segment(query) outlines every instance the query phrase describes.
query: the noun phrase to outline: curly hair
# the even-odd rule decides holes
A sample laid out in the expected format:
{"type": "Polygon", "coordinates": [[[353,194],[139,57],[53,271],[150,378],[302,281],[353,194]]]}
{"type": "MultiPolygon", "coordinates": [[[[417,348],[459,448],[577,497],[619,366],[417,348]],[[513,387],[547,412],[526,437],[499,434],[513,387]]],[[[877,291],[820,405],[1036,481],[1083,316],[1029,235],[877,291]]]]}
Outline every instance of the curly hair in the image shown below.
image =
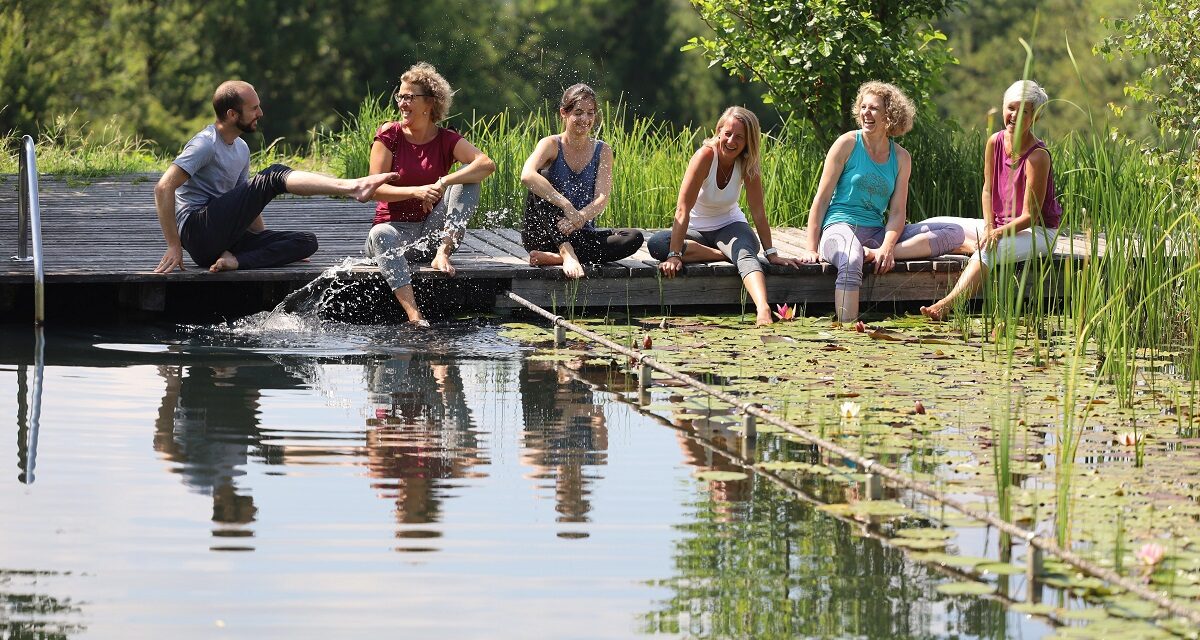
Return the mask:
{"type": "Polygon", "coordinates": [[[861,127],[862,123],[860,109],[864,97],[869,94],[879,97],[883,102],[883,112],[888,136],[894,137],[902,135],[912,130],[916,111],[915,106],[902,90],[891,84],[878,81],[868,81],[859,87],[852,110],[852,114],[857,124],[861,127]]]}
{"type": "Polygon", "coordinates": [[[448,113],[451,106],[454,92],[447,80],[431,65],[425,62],[419,62],[408,69],[400,78],[400,82],[418,85],[432,97],[433,105],[430,112],[431,120],[435,123],[441,121],[448,113]]]}

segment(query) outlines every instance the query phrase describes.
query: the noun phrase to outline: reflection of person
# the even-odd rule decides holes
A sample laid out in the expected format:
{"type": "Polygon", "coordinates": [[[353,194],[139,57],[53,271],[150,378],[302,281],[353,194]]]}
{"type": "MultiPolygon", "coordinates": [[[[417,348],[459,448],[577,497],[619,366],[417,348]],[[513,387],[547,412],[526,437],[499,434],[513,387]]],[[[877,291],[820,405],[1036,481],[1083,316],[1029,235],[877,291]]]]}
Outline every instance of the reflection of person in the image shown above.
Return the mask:
{"type": "Polygon", "coordinates": [[[1048,97],[1043,88],[1033,81],[1016,81],[1004,94],[1004,128],[989,138],[985,149],[982,219],[943,217],[930,219],[960,225],[965,231],[965,246],[973,252],[969,263],[949,294],[929,307],[922,307],[922,313],[936,320],[943,319],[957,298],[975,295],[989,269],[996,265],[1026,260],[1035,255],[1045,255],[1052,250],[1061,218],[1061,206],[1057,199],[1050,154],[1044,142],[1033,135],[1031,129],[1048,97]]]}
{"type": "Polygon", "coordinates": [[[772,265],[797,266],[796,260],[781,256],[773,244],[765,210],[759,149],[761,136],[758,119],[752,112],[741,107],[728,107],[718,120],[715,135],[706,141],[690,160],[681,186],[672,228],[655,234],[648,243],[648,250],[654,258],[661,261],[660,269],[669,279],[678,274],[686,263],[726,260],[736,265],[745,287],[756,307],[756,324],[763,325],[773,323],[762,266],[757,257],[761,246],[764,256],[772,265]],[[743,185],[758,237],[752,232],[738,203],[743,185]]]}
{"type": "Polygon", "coordinates": [[[606,465],[607,433],[603,408],[595,403],[591,390],[582,382],[572,380],[569,372],[550,362],[524,361],[519,378],[524,426],[522,441],[525,451],[521,461],[539,470],[537,476],[552,475],[555,485],[555,509],[559,514],[557,522],[587,522],[591,510],[589,480],[585,467],[606,465]]]}
{"type": "Polygon", "coordinates": [[[285,192],[298,195],[345,195],[361,201],[369,200],[381,184],[394,176],[390,174],[375,175],[356,180],[345,180],[307,172],[295,171],[279,163],[249,177],[249,148],[239,135],[256,131],[259,118],[263,115],[258,95],[249,83],[228,80],[218,87],[212,99],[217,121],[193,137],[159,180],[155,189],[156,206],[167,249],[154,272],[164,273],[183,268],[182,252],[185,248],[196,264],[213,272],[279,266],[309,257],[318,249],[315,235],[305,232],[267,230],[261,212],[273,198],[285,192]]]}
{"type": "Polygon", "coordinates": [[[167,384],[157,420],[154,447],[168,459],[179,464],[179,473],[185,485],[194,491],[213,496],[213,522],[231,524],[247,524],[254,521],[256,512],[252,497],[239,492],[235,479],[243,475],[251,447],[261,447],[258,416],[261,390],[265,388],[295,388],[300,383],[275,364],[255,364],[220,366],[197,364],[186,367],[162,366],[158,371],[167,384]]]}
{"type": "Polygon", "coordinates": [[[841,134],[828,151],[809,215],[804,251],[799,258],[804,262],[816,262],[819,256],[836,267],[834,302],[838,320],[844,322],[856,319],[859,314],[859,297],[864,262],[875,263],[875,274],[885,274],[893,268],[895,261],[937,256],[959,248],[963,240],[962,229],[956,225],[923,223],[906,224],[911,155],[891,139],[912,130],[915,107],[906,95],[894,85],[875,81],[865,83],[859,88],[854,108],[854,116],[861,129],[841,134]]]}
{"type": "Polygon", "coordinates": [[[621,260],[635,253],[643,243],[642,233],[633,229],[596,229],[594,221],[607,206],[612,188],[613,150],[605,142],[590,137],[598,112],[595,92],[587,84],[575,84],[565,91],[560,102],[559,115],[563,122],[563,133],[542,138],[523,166],[521,181],[529,188],[522,229],[522,241],[532,265],[562,265],[564,274],[571,279],[584,276],[583,264],[621,260]]]}
{"type": "MultiPolygon", "coordinates": [[[[677,439],[682,450],[684,463],[695,468],[696,472],[711,471],[731,471],[747,473],[744,468],[734,463],[735,454],[715,451],[714,448],[730,450],[740,437],[729,431],[726,425],[703,419],[690,419],[683,425],[693,433],[705,433],[713,448],[703,446],[682,431],[677,432],[677,439]]],[[[750,499],[753,488],[753,474],[748,473],[746,478],[735,480],[708,480],[709,492],[719,512],[726,517],[737,504],[746,502],[750,499]]]]}
{"type": "Polygon", "coordinates": [[[375,486],[395,498],[397,522],[413,524],[437,522],[439,512],[439,493],[445,479],[466,477],[472,467],[482,463],[458,367],[409,356],[373,362],[366,368],[371,402],[375,409],[375,417],[368,420],[367,443],[367,463],[371,477],[395,482],[379,482],[375,486]]]}
{"type": "Polygon", "coordinates": [[[494,162],[458,133],[436,124],[449,115],[453,92],[448,82],[430,64],[418,63],[404,73],[395,97],[403,120],[384,124],[377,132],[371,147],[370,166],[373,172],[395,172],[396,178],[375,192],[374,197],[378,202],[372,228],[366,242],[367,256],[376,258],[385,279],[411,322],[425,324],[414,298],[409,261],[430,261],[433,268],[450,276],[456,274],[450,258],[461,240],[466,225],[479,204],[480,182],[495,170],[494,162]],[[456,162],[463,165],[458,171],[449,171],[456,162]]]}

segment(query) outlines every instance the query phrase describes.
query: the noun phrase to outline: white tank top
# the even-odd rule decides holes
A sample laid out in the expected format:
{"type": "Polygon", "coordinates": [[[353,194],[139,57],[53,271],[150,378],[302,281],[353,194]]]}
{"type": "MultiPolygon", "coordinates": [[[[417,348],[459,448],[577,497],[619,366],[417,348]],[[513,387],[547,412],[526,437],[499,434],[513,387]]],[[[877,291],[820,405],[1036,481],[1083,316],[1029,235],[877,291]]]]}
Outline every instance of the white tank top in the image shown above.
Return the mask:
{"type": "Polygon", "coordinates": [[[718,188],[717,179],[718,162],[715,152],[708,175],[702,185],[695,204],[690,213],[689,227],[698,231],[710,231],[718,229],[735,222],[746,222],[745,216],[739,205],[739,199],[742,187],[741,166],[741,159],[737,158],[729,180],[724,189],[718,188]]]}

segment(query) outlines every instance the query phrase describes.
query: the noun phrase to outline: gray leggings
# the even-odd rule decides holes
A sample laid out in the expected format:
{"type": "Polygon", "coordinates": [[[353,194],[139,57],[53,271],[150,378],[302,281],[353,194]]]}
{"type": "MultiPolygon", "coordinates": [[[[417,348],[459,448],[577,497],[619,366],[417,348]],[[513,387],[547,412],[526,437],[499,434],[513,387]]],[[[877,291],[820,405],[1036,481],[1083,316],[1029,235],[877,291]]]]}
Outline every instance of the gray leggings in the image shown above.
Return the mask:
{"type": "MultiPolygon", "coordinates": [[[[689,228],[686,235],[686,239],[722,252],[728,260],[736,265],[742,279],[754,272],[761,272],[763,268],[757,257],[760,247],[758,239],[747,222],[733,222],[715,230],[709,231],[699,231],[689,228]]],[[[664,261],[667,257],[672,231],[668,229],[654,234],[647,243],[648,251],[655,260],[664,261]]]]}
{"type": "Polygon", "coordinates": [[[452,237],[456,246],[461,240],[467,223],[478,207],[480,195],[480,184],[448,185],[443,197],[424,220],[419,222],[392,222],[376,224],[372,227],[366,240],[365,251],[368,257],[375,258],[384,277],[393,291],[411,284],[412,272],[408,262],[428,262],[433,258],[442,239],[452,237]]]}
{"type": "MultiPolygon", "coordinates": [[[[835,289],[846,291],[857,291],[861,286],[863,275],[864,247],[875,249],[880,247],[885,235],[886,227],[868,227],[837,222],[823,229],[818,251],[822,259],[832,264],[837,270],[835,289]]],[[[930,247],[930,255],[921,257],[935,257],[954,250],[962,245],[965,236],[961,226],[945,223],[916,223],[906,224],[897,242],[902,242],[923,235],[927,236],[930,247]]]]}

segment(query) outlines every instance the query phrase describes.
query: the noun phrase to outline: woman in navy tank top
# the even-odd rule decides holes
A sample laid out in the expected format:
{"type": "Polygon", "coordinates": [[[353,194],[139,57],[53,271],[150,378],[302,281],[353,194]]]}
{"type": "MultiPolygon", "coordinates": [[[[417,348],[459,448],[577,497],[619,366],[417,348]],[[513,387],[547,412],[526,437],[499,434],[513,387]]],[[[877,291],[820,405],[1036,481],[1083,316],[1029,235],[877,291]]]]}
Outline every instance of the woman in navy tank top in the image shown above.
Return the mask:
{"type": "Polygon", "coordinates": [[[522,242],[532,265],[561,265],[565,275],[571,279],[585,276],[583,264],[618,261],[631,255],[642,246],[644,239],[639,230],[631,229],[598,229],[594,222],[608,204],[612,188],[613,151],[609,145],[591,136],[597,115],[596,93],[587,84],[577,84],[568,88],[562,96],[559,112],[563,122],[563,133],[542,138],[523,166],[521,179],[529,190],[522,227],[522,242]]]}

